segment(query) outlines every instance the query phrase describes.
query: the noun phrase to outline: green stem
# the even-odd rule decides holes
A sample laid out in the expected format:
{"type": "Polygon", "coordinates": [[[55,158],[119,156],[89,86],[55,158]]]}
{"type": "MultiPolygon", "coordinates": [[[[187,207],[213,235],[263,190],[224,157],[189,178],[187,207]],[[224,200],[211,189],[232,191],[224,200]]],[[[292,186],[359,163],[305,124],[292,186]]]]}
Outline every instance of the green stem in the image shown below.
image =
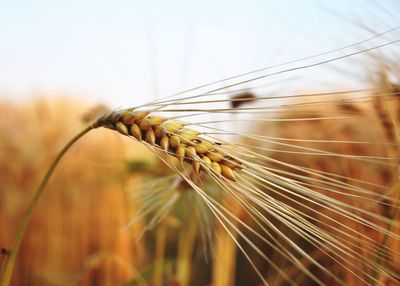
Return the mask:
{"type": "Polygon", "coordinates": [[[84,129],[76,135],[63,147],[54,160],[47,171],[38,188],[34,194],[20,224],[18,228],[16,237],[13,243],[10,254],[6,262],[3,275],[1,278],[1,286],[9,286],[15,264],[16,258],[18,254],[23,238],[34,209],[38,202],[48,182],[60,160],[73,144],[92,129],[95,127],[91,125],[84,129]]]}

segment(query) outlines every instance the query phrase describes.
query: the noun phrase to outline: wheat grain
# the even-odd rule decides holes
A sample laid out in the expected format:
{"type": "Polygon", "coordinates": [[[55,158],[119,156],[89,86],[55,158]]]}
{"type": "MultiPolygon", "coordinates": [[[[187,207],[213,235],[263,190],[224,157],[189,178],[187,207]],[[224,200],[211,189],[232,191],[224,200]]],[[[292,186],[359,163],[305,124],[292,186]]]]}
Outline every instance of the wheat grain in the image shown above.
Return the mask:
{"type": "Polygon", "coordinates": [[[202,169],[211,171],[222,176],[228,180],[235,181],[235,172],[240,171],[243,167],[243,162],[231,156],[219,148],[217,143],[212,142],[201,137],[198,131],[186,128],[184,123],[172,121],[162,117],[152,116],[150,112],[139,112],[132,109],[126,109],[107,113],[99,118],[95,124],[96,127],[105,127],[117,131],[126,136],[132,136],[139,141],[144,141],[158,149],[177,158],[182,162],[184,161],[191,164],[195,172],[199,174],[202,169]]]}

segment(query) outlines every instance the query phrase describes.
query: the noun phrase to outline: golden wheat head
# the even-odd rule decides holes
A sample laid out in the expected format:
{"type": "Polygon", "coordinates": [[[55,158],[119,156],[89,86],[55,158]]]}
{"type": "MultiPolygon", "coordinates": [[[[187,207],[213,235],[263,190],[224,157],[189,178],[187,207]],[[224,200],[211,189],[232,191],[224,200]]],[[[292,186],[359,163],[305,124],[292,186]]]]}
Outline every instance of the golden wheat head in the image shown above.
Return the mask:
{"type": "Polygon", "coordinates": [[[143,141],[166,153],[171,155],[182,161],[190,163],[197,174],[203,169],[219,174],[223,177],[230,180],[235,181],[235,172],[240,170],[244,167],[239,160],[232,157],[218,147],[218,143],[207,140],[199,136],[200,132],[185,127],[185,123],[179,122],[156,116],[151,116],[151,112],[134,111],[134,108],[111,112],[101,117],[96,123],[96,127],[104,127],[115,130],[124,135],[133,137],[139,141],[143,141]]]}

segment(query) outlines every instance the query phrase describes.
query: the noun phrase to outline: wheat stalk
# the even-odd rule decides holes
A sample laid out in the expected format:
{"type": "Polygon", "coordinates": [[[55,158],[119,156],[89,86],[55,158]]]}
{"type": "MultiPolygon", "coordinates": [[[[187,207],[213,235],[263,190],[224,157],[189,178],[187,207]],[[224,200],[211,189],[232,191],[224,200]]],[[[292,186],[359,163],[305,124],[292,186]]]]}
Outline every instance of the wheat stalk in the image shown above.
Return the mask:
{"type": "MultiPolygon", "coordinates": [[[[193,146],[195,152],[204,139],[211,144],[202,154],[212,157],[208,153],[217,151],[223,155],[219,156],[220,162],[224,162],[224,158],[234,162],[231,169],[236,173],[234,177],[224,175],[207,166],[203,160],[199,163],[208,176],[216,181],[221,191],[238,203],[247,215],[262,228],[261,232],[246,224],[242,218],[213,198],[204,186],[194,181],[189,172],[182,171],[164,158],[165,162],[188,183],[203,200],[243,253],[247,255],[239,239],[243,240],[276,270],[283,279],[296,284],[279,267],[273,260],[269,259],[241,228],[243,228],[274,249],[284,259],[295,265],[311,279],[321,284],[321,280],[304,267],[298,264],[294,254],[303,256],[306,263],[313,264],[340,284],[340,279],[294,243],[292,239],[270,222],[270,216],[296,233],[322,252],[345,270],[353,274],[359,282],[377,281],[372,274],[375,268],[396,280],[400,277],[388,268],[373,264],[374,259],[363,261],[360,266],[351,261],[363,259],[360,251],[366,251],[372,258],[380,257],[381,246],[391,255],[382,258],[389,267],[393,267],[392,259],[398,260],[398,253],[349,227],[349,223],[368,226],[380,234],[399,239],[399,235],[379,224],[398,226],[398,223],[376,213],[369,207],[385,200],[393,201],[389,195],[368,190],[369,182],[317,171],[276,160],[262,153],[267,149],[257,147],[261,141],[297,149],[299,155],[334,157],[357,161],[361,163],[391,165],[398,158],[337,153],[296,145],[286,138],[275,138],[268,136],[230,132],[213,127],[209,127],[213,132],[195,132],[191,129],[184,128],[184,123],[168,120],[152,115],[152,111],[140,112],[130,109],[112,112],[102,117],[97,124],[115,130],[125,135],[133,137],[149,146],[158,155],[167,154],[192,164],[195,159],[187,155],[186,151],[179,154],[179,145],[162,147],[162,140],[169,142],[176,136],[183,141],[182,151],[193,146]],[[219,139],[218,143],[212,144],[213,134],[223,135],[227,133],[237,135],[251,140],[249,144],[236,144],[219,139]],[[366,205],[356,206],[346,199],[356,198],[366,205]],[[279,237],[291,245],[290,249],[286,247],[274,237],[279,237]],[[360,238],[366,241],[362,247],[356,244],[360,238]],[[314,216],[321,216],[326,220],[325,225],[314,216]],[[332,198],[332,194],[340,194],[344,199],[332,198]],[[324,214],[326,212],[335,216],[335,220],[324,214]],[[357,187],[357,183],[365,184],[365,187],[357,187]],[[307,175],[295,174],[299,170],[307,175]],[[176,130],[169,126],[180,126],[176,130]],[[345,183],[342,179],[347,179],[351,183],[345,183]],[[328,194],[323,194],[320,190],[325,190],[328,194]],[[205,139],[200,136],[210,136],[205,139]]],[[[320,140],[297,140],[303,142],[321,143],[393,146],[385,143],[360,141],[320,140]]],[[[301,104],[300,107],[331,104],[331,100],[317,100],[301,104]]],[[[297,118],[301,122],[311,119],[318,121],[330,120],[333,118],[316,116],[309,118],[297,118]]],[[[217,122],[209,121],[192,124],[201,127],[217,122]]],[[[359,101],[354,97],[346,101],[338,102],[348,104],[359,101]]],[[[257,267],[253,264],[262,280],[267,283],[257,267]]],[[[372,96],[361,96],[369,101],[374,101],[372,96]]],[[[288,155],[293,151],[281,150],[288,155]]],[[[172,202],[163,204],[171,208],[172,202]]],[[[199,175],[198,169],[193,165],[193,169],[199,175]]],[[[155,217],[163,217],[160,211],[155,217]]],[[[290,118],[283,122],[294,122],[290,118]]],[[[396,208],[395,204],[387,203],[392,207],[396,208]]],[[[252,258],[246,256],[251,264],[252,258]]],[[[295,103],[289,106],[300,106],[295,103]]],[[[277,152],[275,148],[268,150],[277,152]]]]}
{"type": "MultiPolygon", "coordinates": [[[[374,47],[321,61],[260,75],[256,75],[252,72],[230,78],[238,81],[193,96],[166,98],[144,106],[147,110],[136,108],[125,109],[108,112],[78,134],[61,150],[45,175],[28,208],[19,229],[2,277],[2,286],[9,286],[16,258],[26,229],[33,211],[59,161],[70,147],[80,138],[92,129],[103,127],[111,129],[142,142],[155,153],[194,190],[236,244],[264,283],[269,283],[247,252],[244,243],[249,247],[276,271],[278,275],[291,284],[297,283],[251,239],[255,238],[269,247],[287,262],[295,266],[315,283],[323,284],[322,280],[300,262],[311,264],[339,284],[343,284],[342,280],[295,242],[293,238],[278,226],[284,226],[294,235],[301,238],[305,244],[322,252],[333,262],[353,275],[359,282],[366,283],[373,281],[380,283],[372,274],[376,271],[398,281],[400,277],[394,270],[400,254],[384,244],[350,227],[354,225],[370,229],[379,235],[399,240],[400,236],[388,226],[400,227],[399,223],[376,212],[372,207],[383,201],[388,201],[387,206],[397,209],[390,194],[385,193],[385,187],[377,186],[370,182],[333,173],[316,170],[275,159],[266,152],[270,151],[293,155],[309,155],[355,161],[361,164],[378,164],[392,167],[398,159],[389,156],[348,154],[299,145],[289,140],[216,127],[221,121],[215,120],[192,123],[177,120],[204,114],[252,114],[285,112],[281,109],[303,112],[305,107],[325,106],[333,104],[345,106],[355,102],[373,102],[372,96],[353,96],[349,100],[325,99],[323,94],[297,95],[303,99],[309,97],[314,98],[307,102],[249,107],[235,104],[235,107],[221,108],[197,107],[203,104],[232,103],[243,101],[263,102],[276,99],[275,97],[255,97],[224,99],[209,98],[228,88],[282,74],[311,68],[350,57],[399,42],[395,40],[374,47]],[[220,191],[242,208],[242,213],[252,220],[253,224],[248,224],[242,217],[216,199],[204,188],[201,178],[202,174],[214,181],[220,191]],[[246,139],[246,143],[235,143],[223,136],[228,134],[246,139]],[[156,113],[182,113],[176,117],[160,116],[156,113]],[[181,107],[187,104],[196,108],[167,109],[173,106],[181,107]],[[168,161],[169,157],[178,158],[178,166],[168,161]],[[265,147],[266,143],[278,146],[281,150],[265,147]],[[360,252],[366,252],[371,259],[364,259],[360,252]],[[372,187],[381,188],[382,193],[375,192],[372,187]],[[252,79],[242,79],[243,75],[251,75],[252,79]],[[363,204],[354,204],[353,199],[360,200],[363,204]],[[187,163],[192,166],[190,171],[186,170],[187,163]],[[384,263],[375,264],[379,257],[384,263]],[[382,250],[388,253],[381,258],[382,250]],[[187,128],[190,124],[198,128],[187,128]],[[361,238],[363,245],[357,244],[361,238]]],[[[298,118],[280,118],[281,122],[336,120],[354,118],[354,114],[343,116],[317,116],[303,117],[300,112],[298,118]]],[[[157,212],[154,222],[160,219],[176,201],[175,196],[157,212]]],[[[245,119],[252,123],[277,121],[275,117],[245,119]]],[[[361,145],[365,144],[385,146],[383,142],[351,141],[345,143],[361,145]]],[[[386,94],[379,93],[384,100],[389,100],[386,94]]],[[[344,143],[339,140],[330,140],[333,144],[344,143]]],[[[195,88],[177,95],[186,94],[199,88],[195,88]]],[[[238,120],[230,118],[229,123],[235,124],[238,120]]],[[[254,72],[264,72],[268,69],[261,69],[254,72]]],[[[200,88],[211,87],[204,84],[200,88]]],[[[308,140],[299,140],[303,143],[308,140]]]]}

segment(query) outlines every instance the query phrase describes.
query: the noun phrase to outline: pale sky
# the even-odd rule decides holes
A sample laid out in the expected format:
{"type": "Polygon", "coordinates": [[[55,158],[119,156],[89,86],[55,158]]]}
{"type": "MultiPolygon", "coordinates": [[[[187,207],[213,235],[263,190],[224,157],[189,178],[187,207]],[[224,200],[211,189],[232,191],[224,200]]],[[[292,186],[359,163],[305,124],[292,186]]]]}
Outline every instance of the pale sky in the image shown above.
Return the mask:
{"type": "MultiPolygon", "coordinates": [[[[394,0],[378,1],[345,0],[329,1],[318,0],[198,1],[10,1],[0,1],[0,99],[21,99],[40,94],[51,96],[67,94],[86,101],[107,103],[114,107],[139,105],[157,97],[163,97],[190,87],[271,65],[327,51],[365,39],[377,33],[400,26],[400,6],[394,0]]],[[[332,78],[327,71],[310,71],[309,78],[316,78],[330,87],[332,78]]],[[[382,42],[400,39],[400,31],[396,30],[363,47],[369,47],[382,42]]],[[[296,75],[286,77],[288,84],[297,80],[296,75]]],[[[348,61],[344,69],[352,68],[348,61]]],[[[399,49],[398,42],[391,49],[399,49]]]]}

